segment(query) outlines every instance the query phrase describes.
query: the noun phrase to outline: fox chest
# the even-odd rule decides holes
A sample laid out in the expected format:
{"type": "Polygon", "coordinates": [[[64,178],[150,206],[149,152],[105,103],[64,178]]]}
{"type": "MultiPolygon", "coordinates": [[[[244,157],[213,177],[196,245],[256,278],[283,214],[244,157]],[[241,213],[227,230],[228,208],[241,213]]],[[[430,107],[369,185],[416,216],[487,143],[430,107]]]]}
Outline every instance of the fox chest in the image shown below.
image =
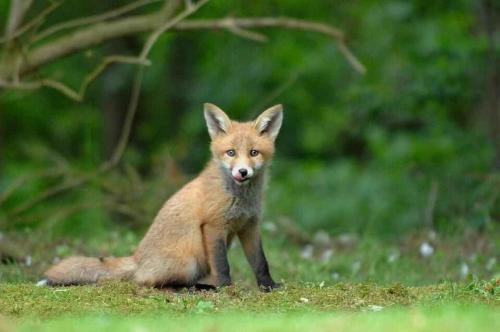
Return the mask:
{"type": "Polygon", "coordinates": [[[227,220],[229,228],[234,231],[237,231],[248,223],[256,220],[259,218],[261,211],[261,204],[260,200],[256,199],[242,199],[237,197],[233,197],[225,213],[225,219],[227,220]]]}
{"type": "Polygon", "coordinates": [[[261,213],[261,209],[263,193],[264,177],[260,176],[255,178],[249,183],[245,185],[237,185],[232,178],[228,181],[226,189],[226,206],[224,210],[224,217],[230,230],[236,232],[250,222],[253,222],[259,219],[261,213]]]}

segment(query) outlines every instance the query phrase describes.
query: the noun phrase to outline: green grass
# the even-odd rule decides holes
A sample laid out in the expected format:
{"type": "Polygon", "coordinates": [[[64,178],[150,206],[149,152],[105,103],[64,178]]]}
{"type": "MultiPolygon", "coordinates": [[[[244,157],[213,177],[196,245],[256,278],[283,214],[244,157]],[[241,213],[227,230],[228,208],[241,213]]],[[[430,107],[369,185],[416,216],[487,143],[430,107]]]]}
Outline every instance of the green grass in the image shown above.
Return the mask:
{"type": "Polygon", "coordinates": [[[163,290],[144,288],[128,283],[111,282],[93,286],[63,287],[59,288],[37,287],[33,284],[55,256],[62,257],[76,254],[99,255],[125,255],[132,252],[140,237],[132,233],[110,233],[106,240],[102,238],[58,241],[48,238],[41,242],[41,236],[32,236],[38,241],[7,235],[14,245],[18,242],[23,251],[21,257],[30,254],[33,264],[19,263],[0,265],[0,330],[29,331],[33,330],[62,331],[98,330],[115,331],[150,331],[163,329],[171,331],[234,331],[235,327],[242,331],[264,330],[269,331],[341,330],[346,331],[493,331],[499,329],[500,303],[500,278],[498,272],[498,241],[496,237],[472,233],[467,236],[443,238],[438,235],[418,233],[394,240],[369,237],[350,238],[348,242],[340,236],[326,240],[315,234],[308,235],[312,250],[304,250],[305,243],[293,238],[291,233],[284,237],[264,227],[264,242],[274,277],[284,283],[284,287],[271,293],[263,293],[257,289],[250,269],[238,245],[230,251],[230,264],[234,285],[217,291],[163,290]],[[422,242],[428,242],[436,249],[430,257],[422,257],[418,251],[422,242]],[[466,275],[460,272],[460,267],[466,263],[469,270],[466,275]],[[330,256],[324,257],[327,250],[332,251],[330,256]]]}
{"type": "Polygon", "coordinates": [[[177,291],[142,288],[129,283],[106,283],[96,286],[63,287],[59,288],[37,287],[30,283],[6,283],[0,285],[0,330],[36,331],[80,331],[95,330],[118,331],[154,331],[158,330],[181,331],[240,331],[325,331],[335,329],[351,331],[496,331],[500,326],[500,280],[482,281],[475,280],[466,284],[444,283],[435,286],[419,287],[409,287],[399,284],[383,287],[372,284],[338,284],[330,286],[314,283],[286,284],[282,289],[269,293],[264,293],[257,290],[234,286],[217,291],[194,291],[185,289],[177,291]]]}
{"type": "MultiPolygon", "coordinates": [[[[269,222],[263,224],[264,244],[273,276],[277,279],[289,282],[324,282],[328,285],[340,282],[371,282],[383,285],[398,283],[406,285],[426,285],[439,283],[445,280],[464,282],[470,275],[479,279],[488,280],[500,276],[500,228],[488,233],[470,232],[462,235],[448,236],[426,232],[407,234],[398,238],[384,238],[345,233],[335,236],[327,235],[323,232],[314,233],[300,232],[302,238],[298,240],[290,229],[284,234],[283,229],[290,226],[277,223],[273,227],[269,222]],[[422,257],[419,250],[422,243],[428,243],[434,247],[434,253],[428,257],[422,257]],[[463,271],[463,266],[467,266],[467,271],[463,271]]],[[[75,255],[85,255],[97,257],[113,255],[118,256],[131,255],[140,240],[143,233],[126,231],[120,232],[116,230],[105,234],[93,234],[71,239],[52,238],[44,234],[8,234],[4,237],[9,239],[19,257],[31,257],[31,264],[0,264],[0,282],[36,282],[56,257],[60,258],[75,255]]],[[[235,242],[229,252],[232,277],[241,285],[249,287],[254,285],[254,278],[239,243],[235,242]]]]}
{"type": "Polygon", "coordinates": [[[0,321],[0,329],[24,331],[158,331],[270,331],[404,331],[483,331],[497,331],[500,327],[500,320],[499,309],[481,306],[445,306],[431,309],[426,308],[396,309],[379,312],[368,312],[354,313],[346,312],[322,313],[264,314],[239,313],[225,314],[211,314],[203,313],[187,316],[175,316],[165,313],[154,315],[125,317],[113,315],[96,315],[84,317],[72,316],[66,316],[44,321],[0,321]]]}
{"type": "Polygon", "coordinates": [[[410,287],[399,284],[384,287],[373,284],[347,284],[341,283],[330,286],[315,283],[287,284],[280,290],[268,293],[264,293],[257,290],[233,286],[216,291],[197,291],[185,289],[178,291],[143,288],[129,283],[106,283],[96,286],[84,286],[55,288],[45,287],[37,287],[32,284],[0,284],[0,313],[7,316],[49,318],[56,317],[65,314],[81,315],[94,314],[150,314],[159,313],[186,314],[208,312],[227,313],[237,311],[257,313],[270,313],[352,311],[375,310],[379,308],[404,307],[417,305],[432,306],[447,304],[479,304],[496,306],[500,304],[500,280],[486,281],[472,281],[467,284],[444,283],[436,286],[418,287],[410,287]]]}

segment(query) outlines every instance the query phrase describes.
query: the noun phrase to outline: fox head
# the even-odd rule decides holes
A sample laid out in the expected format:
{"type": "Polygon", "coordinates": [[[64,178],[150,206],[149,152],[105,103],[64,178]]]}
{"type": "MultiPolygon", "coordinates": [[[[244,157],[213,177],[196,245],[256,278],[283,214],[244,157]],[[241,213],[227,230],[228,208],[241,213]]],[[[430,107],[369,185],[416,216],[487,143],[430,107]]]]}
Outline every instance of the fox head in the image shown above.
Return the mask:
{"type": "Polygon", "coordinates": [[[234,180],[235,184],[242,185],[248,183],[255,177],[261,173],[272,158],[274,153],[274,143],[281,127],[283,116],[283,110],[282,105],[276,105],[266,110],[253,121],[241,123],[236,121],[232,121],[220,108],[207,102],[204,106],[204,114],[211,140],[211,150],[214,160],[220,164],[223,171],[234,180]]]}

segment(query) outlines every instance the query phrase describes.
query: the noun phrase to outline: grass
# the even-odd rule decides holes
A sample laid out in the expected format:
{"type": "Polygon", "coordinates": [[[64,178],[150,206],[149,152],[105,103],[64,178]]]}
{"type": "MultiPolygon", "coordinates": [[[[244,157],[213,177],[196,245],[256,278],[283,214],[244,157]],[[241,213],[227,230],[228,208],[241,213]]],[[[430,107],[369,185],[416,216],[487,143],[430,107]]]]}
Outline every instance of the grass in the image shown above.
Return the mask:
{"type": "MultiPolygon", "coordinates": [[[[488,280],[499,276],[500,246],[500,229],[488,233],[469,232],[458,236],[447,236],[426,232],[413,233],[393,239],[347,233],[333,236],[321,231],[311,234],[301,231],[303,238],[296,239],[292,230],[286,234],[282,233],[284,226],[280,224],[263,223],[264,244],[272,272],[276,279],[291,282],[324,282],[328,285],[340,282],[371,282],[383,285],[398,283],[406,285],[426,285],[439,283],[444,280],[464,281],[471,275],[479,279],[488,280]],[[421,255],[420,248],[424,243],[433,247],[433,253],[426,258],[421,255]]],[[[8,239],[22,261],[18,264],[0,265],[0,282],[36,282],[54,259],[73,255],[104,256],[122,256],[129,255],[140,241],[141,233],[112,231],[114,232],[92,234],[71,239],[52,238],[44,234],[7,234],[3,237],[8,239]],[[29,257],[30,264],[26,264],[22,259],[29,257]]],[[[239,283],[249,287],[254,285],[254,279],[239,244],[235,241],[229,253],[232,277],[239,283]]]]}
{"type": "Polygon", "coordinates": [[[215,292],[182,290],[177,291],[140,288],[128,283],[105,283],[98,286],[84,286],[61,288],[37,287],[30,283],[17,284],[11,283],[0,285],[0,330],[80,331],[93,329],[111,331],[151,331],[164,329],[171,331],[233,331],[237,325],[239,331],[294,331],[339,329],[343,331],[430,331],[435,330],[446,331],[496,331],[500,326],[500,280],[485,282],[475,280],[463,285],[452,283],[423,287],[410,287],[399,284],[383,287],[372,284],[338,284],[330,286],[314,283],[286,284],[281,290],[269,293],[263,293],[256,290],[233,286],[215,292]]]}
{"type": "Polygon", "coordinates": [[[178,291],[143,288],[129,283],[107,283],[97,286],[85,286],[54,288],[46,287],[37,287],[32,284],[0,284],[0,314],[19,317],[28,316],[43,318],[57,317],[64,314],[82,315],[91,314],[149,314],[160,313],[185,314],[205,312],[227,313],[235,311],[242,311],[256,313],[320,312],[343,311],[367,311],[394,307],[421,306],[431,306],[447,304],[478,304],[495,306],[500,304],[500,279],[487,282],[475,280],[465,285],[446,283],[434,286],[420,287],[404,286],[400,284],[384,287],[373,284],[349,284],[341,283],[330,286],[315,283],[285,284],[282,289],[269,293],[264,293],[255,289],[233,286],[217,291],[196,291],[185,289],[178,291]]]}
{"type": "Polygon", "coordinates": [[[84,317],[65,316],[46,321],[0,321],[0,330],[21,331],[136,331],[235,331],[298,331],[437,331],[497,331],[500,326],[500,316],[497,309],[489,307],[451,306],[445,306],[438,309],[415,308],[410,310],[397,309],[380,312],[373,312],[351,313],[346,312],[334,313],[301,313],[269,315],[265,314],[234,313],[230,314],[207,314],[203,313],[189,316],[174,316],[166,314],[127,317],[111,315],[96,315],[84,317]]]}
{"type": "Polygon", "coordinates": [[[385,331],[494,331],[500,329],[500,277],[497,264],[499,243],[497,237],[470,233],[465,236],[443,238],[436,234],[416,233],[392,241],[368,236],[358,237],[351,234],[327,237],[320,233],[308,235],[308,240],[293,238],[293,232],[280,237],[269,225],[264,225],[264,242],[274,276],[285,284],[282,289],[269,293],[259,292],[254,284],[254,279],[238,245],[230,251],[230,262],[235,285],[218,291],[164,290],[144,288],[128,283],[111,282],[93,286],[64,287],[60,288],[36,287],[33,283],[54,258],[77,254],[98,255],[125,255],[132,252],[140,237],[132,233],[111,233],[105,238],[57,241],[40,235],[19,238],[6,234],[14,248],[19,243],[19,257],[30,257],[31,265],[24,261],[0,266],[0,330],[29,331],[77,331],[93,329],[111,331],[144,331],[165,329],[171,331],[233,331],[236,325],[240,331],[281,331],[328,330],[357,331],[362,330],[385,331]],[[419,249],[422,243],[428,243],[434,250],[431,256],[423,257],[419,249]]]}

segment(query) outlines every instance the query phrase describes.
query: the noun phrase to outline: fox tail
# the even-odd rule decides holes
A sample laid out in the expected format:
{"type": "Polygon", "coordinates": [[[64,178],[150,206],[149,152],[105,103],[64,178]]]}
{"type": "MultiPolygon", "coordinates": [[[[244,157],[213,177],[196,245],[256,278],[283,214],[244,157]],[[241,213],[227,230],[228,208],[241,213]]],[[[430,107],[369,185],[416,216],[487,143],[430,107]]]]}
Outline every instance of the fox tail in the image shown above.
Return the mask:
{"type": "Polygon", "coordinates": [[[122,257],[116,258],[112,257],[100,258],[76,256],[67,258],[48,269],[44,274],[44,278],[37,283],[41,286],[44,285],[60,286],[75,285],[92,284],[104,280],[128,280],[132,278],[137,268],[137,265],[133,257],[122,257]]]}

